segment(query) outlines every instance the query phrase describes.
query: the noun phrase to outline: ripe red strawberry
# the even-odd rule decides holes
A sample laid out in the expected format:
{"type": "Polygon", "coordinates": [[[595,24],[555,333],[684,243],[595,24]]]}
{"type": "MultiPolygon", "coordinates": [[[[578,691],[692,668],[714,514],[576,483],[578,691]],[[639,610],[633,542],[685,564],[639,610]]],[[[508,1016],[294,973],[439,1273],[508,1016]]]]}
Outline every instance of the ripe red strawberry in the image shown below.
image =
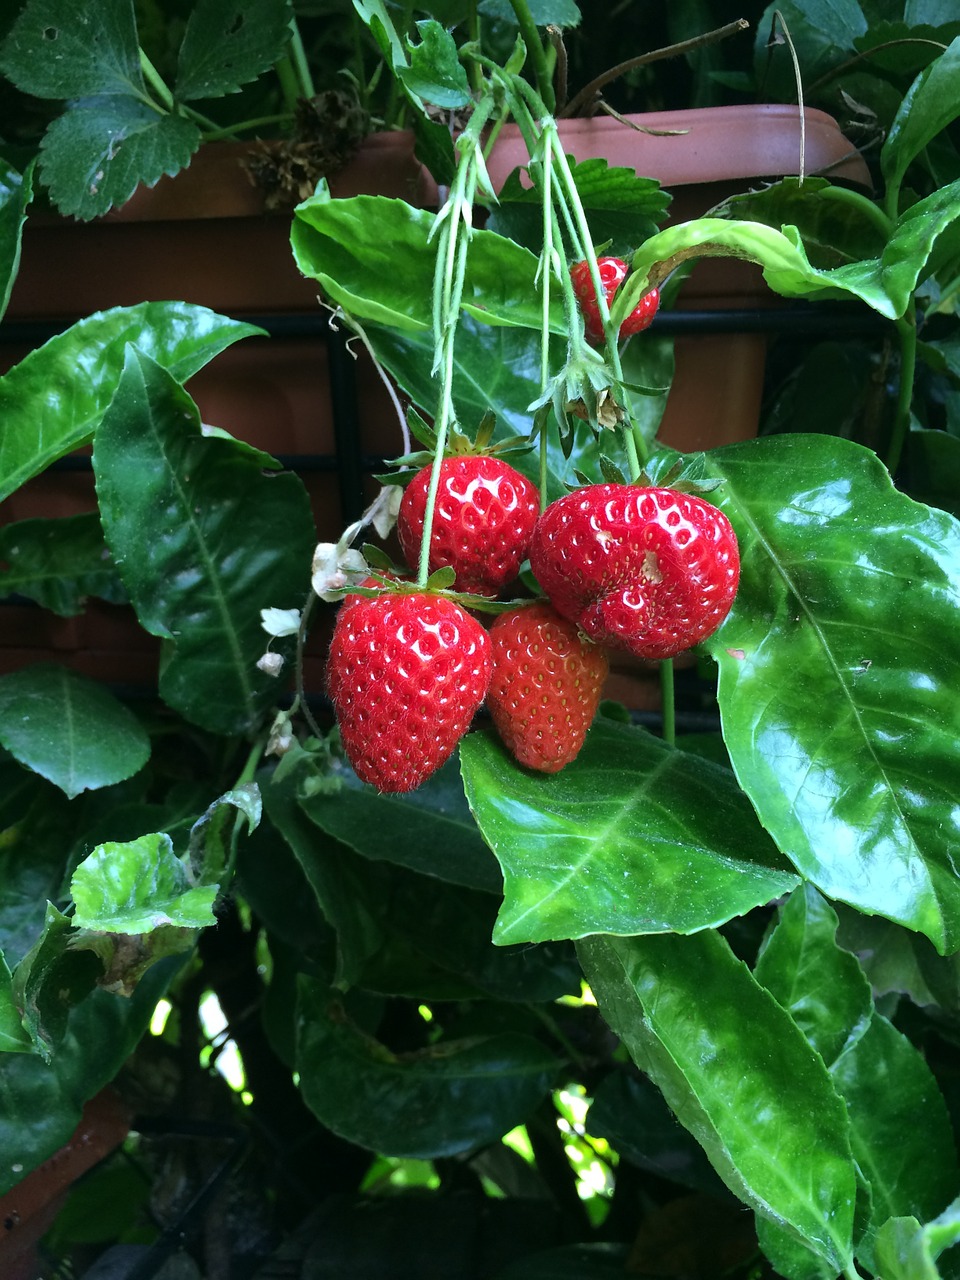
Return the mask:
{"type": "Polygon", "coordinates": [[[576,623],[597,643],[628,650],[646,659],[664,659],[677,655],[711,635],[729,613],[739,581],[740,557],[735,534],[723,513],[703,499],[666,488],[606,484],[583,487],[551,504],[539,519],[530,549],[531,568],[556,609],[576,623]]]}
{"type": "MultiPolygon", "coordinates": [[[[526,477],[498,457],[487,455],[467,455],[445,458],[441,464],[440,481],[432,526],[429,571],[448,565],[456,570],[455,590],[495,597],[505,584],[515,578],[528,551],[530,538],[539,512],[538,490],[526,477]]],[[[431,469],[428,465],[419,472],[405,489],[398,516],[397,530],[405,558],[412,569],[418,568],[431,469]]]]}
{"type": "Polygon", "coordinates": [[[522,765],[547,773],[556,773],[577,757],[597,709],[609,666],[604,652],[582,637],[574,624],[561,616],[547,602],[538,602],[500,615],[489,632],[494,670],[486,701],[499,736],[522,765]]]}
{"type": "Polygon", "coordinates": [[[415,790],[450,757],[485,697],[491,674],[490,643],[484,628],[452,600],[425,593],[405,595],[390,592],[374,598],[352,597],[348,607],[338,612],[327,665],[327,686],[336,714],[344,750],[359,777],[385,793],[415,790]]]}
{"type": "MultiPolygon", "coordinates": [[[[586,337],[593,343],[601,343],[604,338],[603,326],[588,263],[584,261],[575,264],[571,269],[571,280],[584,318],[586,337]]],[[[619,336],[625,338],[648,328],[656,314],[660,299],[659,290],[654,288],[642,297],[637,305],[621,324],[619,336]]],[[[610,257],[598,258],[598,270],[609,310],[616,293],[628,273],[628,267],[621,259],[610,257]]]]}

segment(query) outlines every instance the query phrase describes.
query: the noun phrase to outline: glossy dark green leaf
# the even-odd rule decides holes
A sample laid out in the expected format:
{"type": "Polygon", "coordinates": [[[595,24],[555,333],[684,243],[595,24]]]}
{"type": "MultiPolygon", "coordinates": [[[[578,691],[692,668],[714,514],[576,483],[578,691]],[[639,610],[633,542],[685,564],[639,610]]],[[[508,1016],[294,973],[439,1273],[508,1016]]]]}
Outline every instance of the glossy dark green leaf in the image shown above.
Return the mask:
{"type": "Polygon", "coordinates": [[[306,978],[300,978],[297,1059],[301,1090],[309,1107],[327,1127],[356,1144],[386,1155],[429,1159],[477,1150],[525,1121],[545,1097],[555,1079],[559,1063],[532,1038],[510,1034],[439,1043],[424,1050],[398,1056],[351,1024],[329,990],[306,978]]]}
{"type": "Polygon", "coordinates": [[[870,1188],[872,1211],[869,1229],[857,1245],[857,1258],[876,1271],[876,1234],[888,1217],[913,1216],[925,1221],[956,1193],[960,1182],[949,1115],[936,1081],[921,1053],[888,1021],[876,1012],[864,1036],[840,1057],[831,1072],[836,1087],[845,1100],[850,1120],[852,1153],[870,1188]]]}
{"type": "Polygon", "coordinates": [[[882,1226],[878,1236],[876,1256],[884,1280],[941,1280],[941,1274],[936,1264],[940,1254],[960,1241],[960,1199],[953,1201],[938,1217],[923,1225],[914,1217],[908,1216],[891,1219],[882,1226]]]}
{"type": "Polygon", "coordinates": [[[74,835],[74,808],[61,791],[51,783],[8,758],[0,762],[0,948],[10,965],[14,965],[32,946],[42,931],[46,901],[59,899],[69,852],[74,835]]]}
{"type": "MultiPolygon", "coordinates": [[[[291,234],[294,256],[301,273],[320,282],[328,296],[352,315],[414,334],[430,328],[437,240],[428,238],[437,216],[387,197],[365,196],[334,200],[321,193],[298,206],[291,234]]],[[[462,305],[468,313],[488,323],[529,328],[539,332],[543,317],[537,280],[538,260],[528,250],[492,232],[478,231],[471,235],[462,305]]],[[[551,320],[552,332],[565,333],[559,286],[555,287],[551,320]]]]}
{"type": "Polygon", "coordinates": [[[0,1195],[8,1190],[69,1140],[81,1117],[82,1105],[115,1076],[147,1028],[157,1002],[180,967],[175,959],[154,967],[128,1001],[104,992],[94,992],[71,1012],[65,1035],[49,1065],[32,1055],[0,1053],[0,1149],[5,1154],[0,1166],[0,1195]]]}
{"type": "Polygon", "coordinates": [[[186,381],[212,358],[241,337],[263,332],[252,326],[219,316],[207,309],[182,302],[150,302],[127,308],[118,308],[90,316],[36,349],[0,379],[0,502],[58,458],[89,441],[119,383],[128,342],[168,370],[180,382],[186,381]]]}
{"type": "Polygon", "coordinates": [[[107,842],[94,849],[74,871],[70,887],[75,906],[73,922],[77,928],[106,932],[140,934],[169,924],[185,930],[216,924],[212,909],[218,885],[193,885],[184,865],[175,855],[168,833],[152,833],[127,843],[107,842]]]}
{"type": "Polygon", "coordinates": [[[186,166],[202,141],[198,125],[181,115],[158,113],[154,107],[133,96],[87,98],[77,103],[50,125],[43,141],[40,159],[40,175],[60,213],[88,220],[126,202],[141,183],[152,186],[165,174],[174,175],[186,166]]]}
{"type": "Polygon", "coordinates": [[[881,168],[888,187],[898,191],[910,164],[929,142],[960,113],[960,36],[930,65],[921,72],[906,94],[900,109],[889,130],[880,153],[881,168]]]}
{"type": "Polygon", "coordinates": [[[234,733],[250,728],[278,694],[275,682],[255,667],[265,647],[260,609],[300,607],[306,594],[315,535],[306,492],[300,479],[291,473],[274,474],[270,457],[228,437],[203,434],[196,405],[169,373],[131,348],[120,386],[98,429],[93,458],[102,522],[119,572],[144,629],[167,639],[160,675],[160,696],[188,719],[215,732],[234,733]]]}
{"type": "Polygon", "coordinates": [[[87,597],[92,595],[113,603],[125,603],[126,595],[106,546],[98,516],[93,513],[55,519],[31,519],[0,527],[0,595],[15,594],[29,598],[60,616],[73,616],[82,612],[87,597]]]}
{"type": "Polygon", "coordinates": [[[617,1069],[602,1080],[594,1095],[585,1124],[591,1137],[606,1139],[619,1156],[658,1176],[686,1187],[722,1198],[729,1194],[691,1132],[681,1126],[668,1107],[660,1090],[645,1076],[617,1069]]]}
{"type": "Polygon", "coordinates": [[[103,787],[132,776],[146,763],[150,754],[150,742],[139,720],[104,687],[62,667],[44,664],[26,668],[0,677],[0,741],[16,759],[56,785],[70,798],[85,790],[103,787]]]}
{"type": "Polygon", "coordinates": [[[811,885],[797,888],[779,911],[778,923],[760,955],[754,972],[758,981],[766,987],[788,1013],[830,1069],[842,1053],[866,1033],[874,1011],[870,987],[855,956],[837,946],[835,940],[838,924],[836,913],[811,885]]]}
{"type": "Polygon", "coordinates": [[[327,834],[368,858],[396,863],[427,875],[499,896],[503,882],[495,860],[479,832],[468,808],[456,759],[452,760],[416,791],[405,795],[382,795],[358,782],[352,772],[344,771],[344,786],[336,794],[302,797],[300,804],[307,817],[327,834]]]}
{"type": "Polygon", "coordinates": [[[720,666],[719,698],[725,738],[736,775],[780,849],[828,896],[926,933],[941,952],[960,947],[960,885],[953,856],[960,820],[955,801],[955,744],[960,728],[960,704],[954,695],[960,676],[955,638],[960,617],[960,524],[947,514],[922,506],[896,491],[875,454],[851,442],[819,436],[779,436],[704,454],[704,474],[724,482],[710,497],[729,514],[741,542],[741,587],[729,618],[706,645],[720,666]]]}
{"type": "Polygon", "coordinates": [[[23,175],[0,158],[0,320],[5,313],[19,266],[22,228],[26,218],[27,207],[32,197],[32,165],[23,175]]]}
{"type": "Polygon", "coordinates": [[[911,431],[906,442],[906,465],[905,486],[911,497],[932,507],[939,507],[955,516],[960,516],[960,436],[948,434],[944,431],[911,431]]]}
{"type": "Polygon", "coordinates": [[[288,0],[225,0],[200,0],[190,12],[180,49],[174,95],[182,101],[217,97],[237,91],[240,86],[254,79],[278,61],[289,43],[292,6],[288,0]]]}
{"type": "Polygon", "coordinates": [[[504,872],[504,900],[494,934],[499,943],[582,937],[596,932],[623,935],[668,932],[688,933],[722,923],[790,890],[797,880],[759,825],[729,771],[670,747],[640,728],[598,719],[576,761],[557,775],[541,775],[520,768],[492,733],[473,733],[461,743],[461,764],[468,801],[485,839],[496,853],[504,872]]]}
{"type": "Polygon", "coordinates": [[[363,875],[359,874],[356,859],[307,819],[299,803],[296,784],[289,779],[277,780],[265,774],[260,782],[265,812],[296,858],[326,922],[335,930],[337,944],[335,984],[347,988],[357,983],[366,963],[383,943],[383,935],[369,906],[370,882],[378,879],[381,869],[376,865],[362,864],[363,875]]]}
{"type": "Polygon", "coordinates": [[[688,937],[588,938],[577,944],[586,977],[609,1024],[622,1039],[639,1067],[660,1087],[672,1110],[702,1145],[718,1173],[739,1198],[840,1271],[852,1266],[852,1234],[856,1186],[845,1110],[824,1065],[788,1015],[712,930],[688,937]]]}
{"type": "Polygon", "coordinates": [[[857,1258],[874,1271],[873,1245],[878,1227],[891,1216],[911,1215],[930,1218],[956,1191],[960,1179],[946,1107],[933,1075],[917,1048],[875,1010],[869,986],[856,958],[836,944],[838,920],[835,912],[811,886],[796,891],[780,911],[779,921],[757,963],[756,976],[785,1008],[827,1065],[835,1086],[847,1105],[853,1156],[869,1191],[869,1216],[857,1245],[857,1258]]]}
{"type": "Polygon", "coordinates": [[[98,95],[144,92],[144,85],[140,68],[133,0],[98,0],[96,22],[71,0],[28,0],[0,49],[0,70],[24,92],[41,98],[72,99],[98,95]]]}

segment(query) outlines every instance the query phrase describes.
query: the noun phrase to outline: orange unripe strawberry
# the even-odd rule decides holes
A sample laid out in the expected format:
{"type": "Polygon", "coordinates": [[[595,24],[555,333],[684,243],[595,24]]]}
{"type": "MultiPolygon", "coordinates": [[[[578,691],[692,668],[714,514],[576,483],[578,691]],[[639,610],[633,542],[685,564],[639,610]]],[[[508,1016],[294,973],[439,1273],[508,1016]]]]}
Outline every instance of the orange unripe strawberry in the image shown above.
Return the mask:
{"type": "Polygon", "coordinates": [[[604,652],[585,639],[574,624],[560,616],[547,602],[540,602],[503,613],[490,630],[493,672],[486,703],[501,739],[521,764],[544,773],[556,773],[577,757],[595,715],[609,667],[604,652]]]}

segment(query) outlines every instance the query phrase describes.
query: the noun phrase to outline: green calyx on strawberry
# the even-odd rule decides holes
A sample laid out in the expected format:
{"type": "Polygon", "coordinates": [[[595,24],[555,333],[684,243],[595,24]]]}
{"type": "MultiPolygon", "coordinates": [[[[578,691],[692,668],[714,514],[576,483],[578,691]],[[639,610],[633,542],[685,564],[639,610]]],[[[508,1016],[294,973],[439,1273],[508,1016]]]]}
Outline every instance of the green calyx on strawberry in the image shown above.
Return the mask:
{"type": "MultiPolygon", "coordinates": [[[[516,442],[490,445],[493,427],[492,414],[482,421],[474,445],[458,434],[454,436],[455,454],[442,458],[430,537],[429,566],[431,573],[447,565],[453,568],[455,590],[493,598],[516,577],[528,552],[529,542],[539,511],[539,492],[534,484],[497,454],[517,447],[516,442]]],[[[397,519],[397,534],[409,568],[418,569],[434,464],[432,460],[418,471],[404,491],[397,519]]]]}
{"type": "Polygon", "coordinates": [[[581,636],[575,624],[564,618],[544,600],[500,614],[490,631],[493,671],[486,702],[499,736],[520,764],[543,773],[556,773],[577,757],[595,715],[609,667],[605,653],[581,636]]]}
{"type": "MultiPolygon", "coordinates": [[[[588,340],[599,345],[604,339],[604,328],[588,261],[581,261],[571,266],[570,277],[584,319],[585,331],[588,340]]],[[[634,309],[625,317],[620,326],[619,337],[624,339],[649,327],[657,312],[660,300],[659,289],[653,288],[643,295],[634,309]]],[[[628,275],[629,268],[623,260],[613,257],[602,257],[597,260],[598,273],[609,312],[619,288],[628,275]]]]}
{"type": "Polygon", "coordinates": [[[407,792],[417,788],[450,757],[485,697],[492,672],[489,637],[483,627],[453,600],[423,591],[405,592],[382,590],[376,596],[351,595],[338,612],[327,663],[326,680],[346,754],[359,778],[383,792],[407,792]]]}
{"type": "Polygon", "coordinates": [[[558,613],[576,623],[592,641],[654,661],[673,657],[709,637],[723,622],[733,603],[739,581],[740,561],[736,536],[725,514],[702,498],[667,487],[608,483],[581,488],[552,503],[538,520],[530,548],[531,569],[558,613]]]}

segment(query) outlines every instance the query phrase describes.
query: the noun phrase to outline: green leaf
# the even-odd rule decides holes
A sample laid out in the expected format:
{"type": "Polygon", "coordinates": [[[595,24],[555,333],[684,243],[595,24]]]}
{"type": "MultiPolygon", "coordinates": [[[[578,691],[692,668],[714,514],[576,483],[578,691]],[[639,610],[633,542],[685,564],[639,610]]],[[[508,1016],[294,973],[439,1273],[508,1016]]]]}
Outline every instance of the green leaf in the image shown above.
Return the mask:
{"type": "Polygon", "coordinates": [[[0,595],[17,593],[62,616],[75,616],[83,611],[87,596],[93,595],[113,603],[125,603],[126,596],[103,539],[102,528],[95,512],[56,519],[31,519],[0,527],[0,595]]]}
{"type": "Polygon", "coordinates": [[[71,799],[84,790],[101,788],[132,776],[146,763],[150,754],[149,738],[137,718],[103,686],[59,666],[40,664],[0,677],[0,742],[20,762],[56,785],[71,799]]]}
{"type": "Polygon", "coordinates": [[[645,1076],[616,1070],[603,1079],[595,1092],[585,1124],[587,1131],[592,1137],[606,1139],[621,1157],[661,1178],[721,1199],[729,1195],[707,1158],[704,1151],[687,1129],[682,1127],[668,1107],[660,1090],[645,1076]]]}
{"type": "Polygon", "coordinates": [[[275,683],[255,667],[264,647],[259,609],[298,607],[306,595],[315,534],[306,493],[298,476],[264,470],[278,465],[266,455],[222,434],[203,435],[196,406],[173,376],[131,347],[119,388],[97,431],[93,460],[104,532],[141,624],[152,634],[168,638],[160,673],[160,694],[167,703],[192,721],[215,732],[232,733],[248,730],[277,695],[275,683]]]}
{"type": "Polygon", "coordinates": [[[790,890],[797,880],[758,824],[728,770],[669,747],[643,730],[607,720],[596,721],[577,760],[559,774],[545,777],[520,768],[492,733],[474,733],[461,742],[461,762],[467,797],[481,831],[497,856],[504,871],[504,901],[493,936],[498,943],[581,937],[595,933],[623,935],[668,932],[688,933],[722,923],[790,890]]]}
{"type": "Polygon", "coordinates": [[[878,1234],[876,1255],[884,1280],[940,1280],[940,1275],[935,1262],[942,1252],[960,1242],[960,1198],[952,1202],[938,1217],[922,1226],[914,1216],[894,1218],[885,1223],[878,1234]]]}
{"type": "Polygon", "coordinates": [[[61,891],[68,854],[74,838],[75,809],[59,789],[39,776],[24,769],[12,759],[6,758],[0,764],[0,948],[10,964],[14,964],[32,947],[43,927],[46,901],[57,899],[61,891]]]}
{"type": "Polygon", "coordinates": [[[293,13],[290,0],[227,0],[199,0],[190,14],[179,53],[178,69],[174,93],[178,100],[187,101],[217,97],[238,91],[240,86],[255,79],[280,59],[289,43],[293,13]]]}
{"type": "MultiPolygon", "coordinates": [[[[530,16],[537,26],[577,27],[581,20],[581,12],[574,0],[529,0],[530,16]]],[[[485,16],[515,27],[518,23],[515,10],[508,0],[481,0],[478,11],[485,16]]]]}
{"type": "Polygon", "coordinates": [[[15,998],[10,971],[3,956],[0,951],[0,1053],[30,1053],[34,1051],[34,1046],[30,1036],[23,1026],[20,1011],[15,998]]]}
{"type": "Polygon", "coordinates": [[[383,1],[384,0],[354,0],[354,9],[363,22],[367,25],[389,65],[395,70],[408,65],[403,46],[383,1]]]}
{"type": "Polygon", "coordinates": [[[875,454],[852,442],[821,436],[778,436],[703,454],[702,475],[724,481],[711,497],[732,519],[740,543],[742,568],[739,592],[730,616],[706,646],[719,663],[719,698],[724,735],[736,775],[767,830],[805,878],[831,897],[925,933],[943,953],[960,947],[960,886],[953,857],[960,816],[955,804],[955,744],[960,731],[960,703],[954,696],[960,677],[956,640],[960,603],[960,526],[951,516],[919,505],[896,491],[875,454]]]}
{"type": "Polygon", "coordinates": [[[42,934],[17,967],[13,976],[12,990],[14,1000],[21,1013],[23,1026],[29,1036],[32,1046],[45,1062],[49,1063],[65,1034],[71,1009],[86,998],[94,988],[98,967],[93,957],[73,955],[68,949],[68,942],[73,933],[71,920],[51,903],[47,902],[42,934]]]}
{"type": "Polygon", "coordinates": [[[368,859],[385,860],[446,881],[499,895],[503,884],[497,864],[479,832],[468,807],[456,759],[452,759],[416,791],[405,795],[382,795],[358,782],[352,773],[343,772],[343,787],[334,794],[302,796],[299,804],[308,818],[326,833],[368,859]]]}
{"type": "Polygon", "coordinates": [[[195,123],[179,115],[159,114],[155,108],[133,97],[114,96],[83,99],[50,125],[41,144],[40,175],[60,213],[88,221],[127,201],[140,184],[154,186],[164,174],[173,175],[185,167],[200,144],[201,134],[195,123]]]}
{"type": "Polygon", "coordinates": [[[800,178],[790,177],[768,187],[731,197],[722,204],[720,212],[737,220],[758,221],[778,229],[787,223],[799,230],[808,259],[817,267],[832,268],[848,263],[881,256],[886,243],[889,228],[884,228],[885,218],[867,197],[833,185],[826,178],[810,177],[800,178]]]}
{"type": "Polygon", "coordinates": [[[776,100],[796,102],[796,86],[792,61],[784,41],[782,24],[772,22],[774,13],[778,9],[789,30],[791,42],[798,56],[804,83],[809,84],[855,52],[854,39],[867,31],[867,22],[857,0],[774,0],[757,20],[754,53],[754,65],[757,82],[766,84],[769,94],[769,43],[772,33],[781,48],[773,53],[773,67],[776,72],[776,100]]]}
{"type": "Polygon", "coordinates": [[[0,1167],[0,1193],[5,1193],[68,1141],[80,1121],[83,1104],[114,1078],[146,1030],[157,1002],[180,966],[169,960],[149,973],[130,1000],[120,1000],[104,992],[95,992],[71,1011],[65,1036],[49,1064],[32,1055],[0,1053],[0,1147],[5,1155],[0,1167]]]}
{"type": "Polygon", "coordinates": [[[547,1094],[560,1064],[533,1039],[511,1033],[435,1044],[421,1051],[397,1056],[350,1023],[339,1005],[322,985],[302,976],[300,980],[297,1046],[297,1068],[305,1102],[324,1125],[353,1143],[389,1156],[431,1159],[473,1151],[496,1140],[527,1118],[547,1094]]]}
{"type": "Polygon", "coordinates": [[[655,283],[679,262],[703,256],[724,256],[742,258],[760,265],[768,286],[785,297],[836,298],[845,294],[859,298],[889,320],[902,317],[938,236],[960,213],[960,183],[955,183],[920,202],[903,215],[881,256],[822,270],[811,265],[797,228],[786,224],[779,230],[761,223],[706,217],[669,227],[647,240],[633,257],[634,272],[617,295],[618,310],[627,312],[647,289],[651,271],[655,283]]]}
{"type": "Polygon", "coordinates": [[[460,61],[456,44],[451,34],[433,19],[416,23],[422,42],[418,44],[408,43],[410,66],[400,70],[401,84],[420,102],[447,109],[463,108],[473,101],[465,69],[460,61]]]}
{"type": "Polygon", "coordinates": [[[851,1126],[851,1144],[855,1161],[870,1186],[872,1211],[868,1230],[857,1246],[857,1257],[878,1272],[875,1251],[877,1233],[888,1217],[908,1215],[926,1219],[958,1189],[958,1168],[949,1114],[933,1073],[917,1048],[887,1020],[876,1013],[862,1039],[848,1048],[832,1069],[833,1081],[846,1102],[851,1126]]]}
{"type": "Polygon", "coordinates": [[[70,0],[29,0],[0,48],[0,70],[23,92],[46,99],[75,99],[95,95],[144,94],[144,86],[140,66],[133,0],[99,0],[95,8],[79,5],[70,0]]]}
{"type": "Polygon", "coordinates": [[[22,175],[0,157],[0,321],[5,313],[18,271],[20,258],[22,230],[26,217],[26,211],[32,197],[32,164],[22,175]]]}
{"type": "Polygon", "coordinates": [[[870,988],[856,957],[836,945],[837,915],[811,886],[795,892],[781,909],[779,921],[757,963],[756,976],[792,1017],[825,1062],[849,1112],[852,1154],[869,1191],[869,1216],[857,1246],[857,1258],[875,1271],[873,1244],[878,1227],[891,1216],[911,1214],[924,1218],[933,1214],[957,1189],[958,1172],[947,1110],[935,1078],[920,1053],[905,1036],[874,1011],[870,988]]]}
{"type": "Polygon", "coordinates": [[[838,923],[836,913],[812,886],[807,885],[795,890],[779,910],[778,923],[757,960],[755,976],[787,1011],[830,1069],[843,1052],[867,1032],[873,1013],[873,1002],[869,984],[855,956],[837,946],[835,940],[838,923]]]}
{"type": "Polygon", "coordinates": [[[259,786],[252,782],[229,790],[212,802],[190,829],[188,857],[197,879],[201,884],[209,884],[219,880],[228,861],[231,841],[236,825],[231,819],[243,815],[247,821],[247,834],[252,833],[260,823],[262,815],[262,801],[259,786]]]}
{"type": "Polygon", "coordinates": [[[368,887],[372,871],[374,878],[381,869],[364,863],[362,878],[346,849],[341,848],[307,819],[298,801],[296,786],[291,779],[276,780],[266,776],[260,785],[264,806],[271,823],[292,851],[314,895],[325,920],[337,933],[337,946],[335,984],[344,988],[356,985],[366,962],[382,943],[382,932],[374,919],[368,903],[368,887]]]}
{"type": "MultiPolygon", "coordinates": [[[[437,215],[413,208],[404,202],[375,195],[333,200],[320,193],[298,206],[291,234],[294,255],[301,273],[320,282],[333,301],[355,316],[413,333],[429,330],[437,243],[428,239],[437,215]]],[[[462,306],[471,315],[490,324],[515,325],[540,331],[542,318],[539,289],[537,285],[538,259],[527,250],[494,232],[479,231],[471,235],[462,306]]],[[[565,334],[559,287],[554,283],[551,331],[565,334]]]]}
{"type": "Polygon", "coordinates": [[[120,380],[127,343],[135,342],[139,350],[169,370],[178,381],[186,381],[214,356],[240,338],[263,332],[255,327],[218,316],[207,309],[180,302],[151,302],[94,314],[36,349],[0,379],[0,502],[58,458],[89,441],[120,380]]]}
{"type": "MultiPolygon", "coordinates": [[[[610,166],[605,158],[592,158],[576,163],[570,162],[573,179],[585,211],[593,244],[609,244],[606,252],[626,257],[631,255],[638,244],[654,233],[666,214],[671,198],[656,179],[638,175],[633,169],[610,166]]],[[[543,241],[542,188],[521,183],[520,172],[514,171],[498,192],[498,200],[486,223],[487,229],[516,240],[539,255],[543,241]]]]}
{"type": "Polygon", "coordinates": [[[845,1111],[821,1060],[786,1013],[734,955],[719,934],[707,931],[689,937],[589,938],[577,944],[586,977],[611,1028],[620,1036],[639,1067],[661,1088],[672,1110],[701,1144],[725,1184],[759,1214],[779,1226],[838,1271],[852,1266],[852,1233],[856,1186],[845,1111]]]}
{"type": "Polygon", "coordinates": [[[218,885],[192,886],[183,862],[176,857],[169,834],[162,832],[145,835],[131,842],[106,842],[96,847],[74,872],[70,889],[76,908],[73,922],[78,929],[131,934],[147,933],[168,924],[183,929],[202,928],[216,923],[212,908],[218,885]]]}
{"type": "Polygon", "coordinates": [[[902,104],[887,134],[880,156],[881,169],[888,187],[898,193],[909,165],[934,137],[960,114],[960,37],[956,37],[944,52],[916,78],[904,97],[902,104]]]}

